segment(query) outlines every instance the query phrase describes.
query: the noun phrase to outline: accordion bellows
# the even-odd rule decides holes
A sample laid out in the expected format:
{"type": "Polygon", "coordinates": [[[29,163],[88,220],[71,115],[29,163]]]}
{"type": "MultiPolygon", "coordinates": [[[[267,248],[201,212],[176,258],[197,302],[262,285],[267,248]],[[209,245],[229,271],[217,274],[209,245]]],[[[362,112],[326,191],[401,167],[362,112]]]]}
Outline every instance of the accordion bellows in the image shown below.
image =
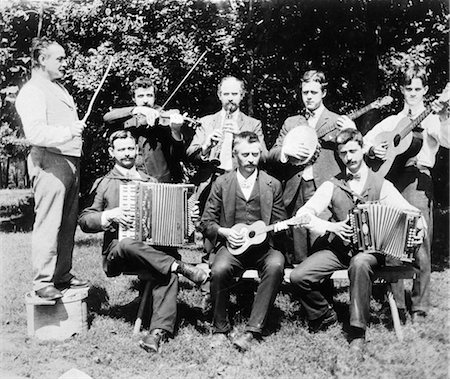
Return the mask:
{"type": "Polygon", "coordinates": [[[384,205],[377,203],[366,203],[357,205],[350,214],[350,224],[353,228],[353,232],[352,242],[355,253],[362,252],[378,252],[399,260],[410,262],[413,260],[414,252],[419,246],[413,243],[417,230],[416,224],[420,216],[420,212],[406,211],[390,206],[384,205]]]}
{"type": "Polygon", "coordinates": [[[144,182],[132,182],[120,185],[120,200],[119,205],[124,209],[128,209],[135,214],[133,227],[126,229],[121,226],[119,228],[119,239],[130,238],[155,246],[181,247],[194,242],[194,236],[195,226],[190,217],[195,200],[193,196],[195,185],[186,184],[148,183],[144,182]]]}

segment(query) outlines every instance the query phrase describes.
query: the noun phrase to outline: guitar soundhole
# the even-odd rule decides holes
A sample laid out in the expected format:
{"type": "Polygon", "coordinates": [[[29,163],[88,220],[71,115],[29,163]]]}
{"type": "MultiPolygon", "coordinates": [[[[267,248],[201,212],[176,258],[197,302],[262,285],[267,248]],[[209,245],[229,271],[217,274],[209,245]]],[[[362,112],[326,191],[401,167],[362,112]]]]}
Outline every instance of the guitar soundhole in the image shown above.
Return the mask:
{"type": "Polygon", "coordinates": [[[249,233],[249,237],[252,238],[254,237],[256,233],[254,232],[256,231],[252,231],[249,233]]]}
{"type": "Polygon", "coordinates": [[[395,147],[397,147],[399,144],[401,140],[401,136],[397,134],[398,135],[395,135],[393,142],[395,147]]]}

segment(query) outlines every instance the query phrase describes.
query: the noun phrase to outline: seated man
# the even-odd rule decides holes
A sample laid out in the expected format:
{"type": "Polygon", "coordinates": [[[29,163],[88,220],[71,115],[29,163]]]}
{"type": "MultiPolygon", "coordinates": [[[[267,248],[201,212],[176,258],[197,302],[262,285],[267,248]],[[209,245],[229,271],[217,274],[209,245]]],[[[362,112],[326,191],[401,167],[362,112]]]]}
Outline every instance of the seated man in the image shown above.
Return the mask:
{"type": "Polygon", "coordinates": [[[92,192],[94,196],[92,204],[83,211],[79,218],[79,223],[83,232],[92,233],[104,231],[103,256],[103,268],[108,277],[118,276],[120,273],[141,272],[146,269],[154,281],[152,293],[153,309],[150,325],[150,332],[140,341],[140,345],[149,352],[157,352],[161,342],[173,333],[176,319],[178,284],[178,272],[198,285],[202,284],[207,280],[208,276],[203,270],[182,262],[177,257],[176,249],[153,247],[128,238],[118,240],[118,230],[119,224],[125,227],[131,227],[133,220],[133,214],[129,211],[119,207],[119,190],[122,183],[134,181],[157,182],[154,178],[136,170],[135,166],[136,148],[136,143],[130,132],[122,130],[114,132],[109,139],[109,153],[115,161],[115,166],[108,174],[95,182],[92,192]]]}
{"type": "MultiPolygon", "coordinates": [[[[404,210],[418,211],[406,201],[390,182],[370,171],[363,160],[364,153],[362,134],[354,129],[344,129],[337,135],[336,140],[339,156],[347,169],[321,185],[310,200],[297,212],[297,216],[308,214],[311,219],[304,227],[322,234],[313,246],[315,252],[293,270],[290,276],[291,283],[299,290],[300,300],[309,321],[310,331],[315,332],[325,329],[337,322],[337,315],[320,291],[319,283],[332,275],[334,271],[348,268],[350,283],[350,346],[355,352],[361,353],[365,344],[365,331],[369,316],[369,308],[374,270],[385,263],[385,256],[380,253],[361,253],[352,257],[349,242],[353,230],[347,223],[348,214],[358,201],[378,201],[382,204],[391,205],[404,210]],[[328,206],[336,223],[318,219],[317,215],[324,211],[328,206]]],[[[417,236],[414,243],[421,243],[421,237],[417,236]]],[[[418,223],[421,230],[423,222],[422,217],[418,223]]]]}
{"type": "Polygon", "coordinates": [[[283,254],[274,248],[273,238],[269,238],[258,246],[249,248],[240,255],[232,255],[227,247],[236,248],[243,245],[245,241],[244,236],[232,228],[235,224],[241,223],[249,225],[260,219],[267,224],[285,219],[286,215],[282,200],[281,182],[263,172],[258,170],[257,166],[261,155],[262,146],[257,134],[246,131],[235,135],[233,152],[238,164],[238,169],[219,177],[214,183],[206,204],[200,227],[203,233],[218,250],[211,269],[211,293],[213,309],[213,340],[211,346],[214,347],[226,342],[230,326],[227,313],[230,288],[234,277],[243,273],[248,268],[257,268],[261,279],[257,290],[246,332],[233,340],[233,344],[242,352],[249,349],[254,338],[260,336],[267,320],[269,311],[274,301],[283,277],[285,259],[283,254]]]}

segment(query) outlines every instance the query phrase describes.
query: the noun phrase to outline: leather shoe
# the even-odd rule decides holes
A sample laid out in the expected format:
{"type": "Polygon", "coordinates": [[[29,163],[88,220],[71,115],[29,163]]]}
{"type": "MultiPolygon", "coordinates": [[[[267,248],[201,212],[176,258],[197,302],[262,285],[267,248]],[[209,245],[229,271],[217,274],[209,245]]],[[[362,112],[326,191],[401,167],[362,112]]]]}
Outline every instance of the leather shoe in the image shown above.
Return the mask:
{"type": "Polygon", "coordinates": [[[165,330],[161,329],[154,329],[149,333],[140,340],[139,345],[146,351],[150,353],[158,353],[160,349],[161,344],[165,341],[167,340],[167,333],[165,330]]]}
{"type": "Polygon", "coordinates": [[[208,280],[208,274],[202,269],[197,267],[190,264],[179,261],[177,261],[178,265],[176,272],[182,275],[193,282],[198,286],[202,285],[203,284],[208,280]]]}
{"type": "Polygon", "coordinates": [[[420,323],[425,321],[425,319],[427,316],[426,312],[424,311],[418,310],[420,311],[414,311],[412,314],[412,322],[415,323],[420,323]]]}
{"type": "Polygon", "coordinates": [[[325,331],[331,326],[337,323],[337,321],[338,321],[336,312],[332,309],[330,308],[325,314],[317,319],[309,321],[309,330],[311,333],[315,333],[321,331],[325,331]]]}
{"type": "Polygon", "coordinates": [[[69,282],[55,283],[55,287],[61,290],[70,288],[74,289],[81,288],[89,288],[90,284],[89,280],[84,280],[76,278],[77,277],[72,277],[69,282]]]}
{"type": "Polygon", "coordinates": [[[245,332],[237,337],[233,340],[233,344],[239,351],[244,352],[250,349],[253,342],[255,338],[252,332],[245,332]]]}
{"type": "Polygon", "coordinates": [[[41,298],[47,300],[55,300],[63,297],[63,294],[53,285],[49,285],[41,289],[35,291],[36,295],[41,298]]]}

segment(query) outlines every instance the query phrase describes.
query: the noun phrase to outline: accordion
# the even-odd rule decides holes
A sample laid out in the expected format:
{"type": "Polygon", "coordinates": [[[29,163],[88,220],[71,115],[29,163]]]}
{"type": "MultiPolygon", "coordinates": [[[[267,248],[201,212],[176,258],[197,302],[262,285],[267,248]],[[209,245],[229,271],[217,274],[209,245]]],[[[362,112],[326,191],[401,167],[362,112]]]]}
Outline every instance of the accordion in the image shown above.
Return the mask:
{"type": "Polygon", "coordinates": [[[353,229],[352,243],[353,249],[355,254],[361,252],[378,252],[399,260],[409,262],[413,261],[414,253],[420,247],[416,244],[413,244],[414,238],[418,231],[416,225],[420,216],[420,212],[408,211],[401,210],[392,206],[382,205],[378,203],[367,203],[357,205],[350,213],[350,224],[353,229]]]}
{"type": "Polygon", "coordinates": [[[135,215],[132,227],[126,229],[119,225],[119,240],[126,238],[131,238],[151,245],[160,246],[181,247],[194,242],[195,226],[190,217],[192,208],[195,203],[194,190],[196,186],[188,184],[178,184],[135,182],[120,185],[120,197],[119,204],[121,208],[130,210],[135,215]]]}

